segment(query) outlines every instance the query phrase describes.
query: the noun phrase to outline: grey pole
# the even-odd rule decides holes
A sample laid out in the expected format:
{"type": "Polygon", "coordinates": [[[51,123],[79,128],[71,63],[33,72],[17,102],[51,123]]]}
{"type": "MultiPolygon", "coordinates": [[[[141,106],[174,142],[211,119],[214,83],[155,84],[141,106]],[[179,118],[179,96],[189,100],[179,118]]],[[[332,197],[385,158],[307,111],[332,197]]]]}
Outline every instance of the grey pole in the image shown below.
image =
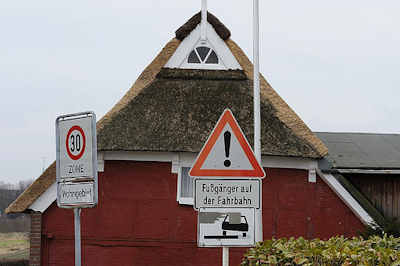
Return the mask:
{"type": "Polygon", "coordinates": [[[75,208],[74,211],[74,220],[75,240],[75,266],[81,266],[81,228],[80,219],[81,209],[79,208],[75,208]]]}
{"type": "Polygon", "coordinates": [[[229,266],[229,247],[223,247],[222,250],[223,248],[222,252],[223,250],[222,257],[222,266],[229,266]]]}
{"type": "MultiPolygon", "coordinates": [[[[253,0],[253,49],[254,81],[254,144],[254,150],[255,156],[262,167],[261,152],[261,125],[260,102],[260,87],[259,64],[259,0],[253,0]]],[[[262,181],[260,187],[260,209],[255,211],[256,222],[255,231],[255,238],[256,242],[262,241],[263,239],[262,209],[262,181]]]]}

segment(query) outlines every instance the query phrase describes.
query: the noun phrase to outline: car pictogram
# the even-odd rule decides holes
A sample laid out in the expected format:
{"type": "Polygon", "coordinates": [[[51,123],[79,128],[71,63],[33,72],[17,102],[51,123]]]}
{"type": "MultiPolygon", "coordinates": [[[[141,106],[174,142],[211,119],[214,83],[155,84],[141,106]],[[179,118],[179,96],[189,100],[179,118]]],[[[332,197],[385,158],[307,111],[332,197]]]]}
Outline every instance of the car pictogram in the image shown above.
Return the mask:
{"type": "Polygon", "coordinates": [[[227,231],[237,231],[242,232],[243,237],[246,237],[246,235],[249,229],[249,226],[247,220],[245,216],[242,216],[240,217],[241,219],[240,223],[230,223],[230,220],[228,220],[229,215],[228,213],[225,217],[223,223],[222,221],[222,225],[223,235],[225,236],[227,235],[227,231]]]}

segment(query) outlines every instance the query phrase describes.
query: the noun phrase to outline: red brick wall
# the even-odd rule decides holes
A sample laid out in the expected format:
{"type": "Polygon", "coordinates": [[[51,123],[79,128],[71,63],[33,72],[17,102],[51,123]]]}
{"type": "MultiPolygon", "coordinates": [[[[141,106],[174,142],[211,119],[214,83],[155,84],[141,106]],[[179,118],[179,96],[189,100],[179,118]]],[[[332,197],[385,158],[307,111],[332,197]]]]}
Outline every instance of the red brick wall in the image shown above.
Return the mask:
{"type": "MultiPolygon", "coordinates": [[[[105,172],[99,174],[99,205],[94,209],[83,209],[82,214],[82,265],[108,266],[113,265],[123,266],[140,265],[182,265],[186,266],[217,265],[221,264],[222,254],[221,248],[197,248],[196,239],[197,215],[191,206],[180,206],[176,201],[177,175],[171,173],[171,163],[163,163],[106,161],[105,172]]],[[[354,235],[356,231],[362,228],[362,224],[319,177],[317,183],[308,183],[308,172],[303,170],[267,169],[267,177],[263,182],[263,208],[264,238],[297,236],[326,238],[335,234],[354,235]]],[[[58,209],[54,202],[43,215],[42,265],[74,265],[74,253],[73,210],[58,209]]],[[[231,248],[230,265],[239,265],[244,249],[240,248],[231,248]]]]}
{"type": "Polygon", "coordinates": [[[39,212],[32,212],[31,215],[31,223],[30,244],[30,254],[29,265],[32,266],[40,266],[41,248],[41,244],[42,214],[39,212]]]}

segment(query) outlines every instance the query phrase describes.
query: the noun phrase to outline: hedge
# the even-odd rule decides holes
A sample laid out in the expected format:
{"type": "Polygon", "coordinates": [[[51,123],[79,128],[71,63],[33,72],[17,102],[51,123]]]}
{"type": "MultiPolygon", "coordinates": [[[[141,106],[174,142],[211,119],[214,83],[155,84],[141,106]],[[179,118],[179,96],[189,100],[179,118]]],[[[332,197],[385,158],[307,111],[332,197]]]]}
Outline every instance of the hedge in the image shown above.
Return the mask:
{"type": "Polygon", "coordinates": [[[307,240],[301,237],[297,239],[292,238],[288,239],[285,238],[268,240],[258,243],[255,247],[248,250],[243,259],[241,264],[242,266],[277,265],[337,265],[363,265],[367,266],[386,265],[400,265],[400,238],[385,235],[384,237],[373,236],[365,240],[361,237],[356,237],[349,239],[342,237],[333,237],[326,241],[318,239],[311,240],[307,240]]]}

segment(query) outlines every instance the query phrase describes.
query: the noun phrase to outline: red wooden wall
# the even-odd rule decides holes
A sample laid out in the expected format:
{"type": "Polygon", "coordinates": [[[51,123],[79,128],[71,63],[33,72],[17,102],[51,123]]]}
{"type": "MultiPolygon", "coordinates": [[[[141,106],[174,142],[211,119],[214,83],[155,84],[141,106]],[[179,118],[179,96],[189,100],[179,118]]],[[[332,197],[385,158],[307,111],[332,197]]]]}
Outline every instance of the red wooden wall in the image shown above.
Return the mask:
{"type": "MultiPolygon", "coordinates": [[[[222,259],[221,248],[197,248],[196,240],[197,214],[191,206],[181,206],[176,201],[177,175],[171,173],[171,163],[105,161],[105,172],[99,174],[99,203],[96,208],[82,210],[82,265],[108,266],[112,265],[125,266],[174,265],[193,266],[220,265],[222,259]]],[[[362,224],[321,179],[317,178],[317,183],[309,183],[307,170],[267,169],[267,177],[263,182],[263,210],[264,238],[297,236],[327,238],[337,234],[351,236],[363,228],[362,224]]],[[[42,216],[42,265],[74,266],[74,253],[73,210],[58,209],[54,202],[42,216]]],[[[230,248],[230,265],[239,265],[245,248],[230,248]]]]}

